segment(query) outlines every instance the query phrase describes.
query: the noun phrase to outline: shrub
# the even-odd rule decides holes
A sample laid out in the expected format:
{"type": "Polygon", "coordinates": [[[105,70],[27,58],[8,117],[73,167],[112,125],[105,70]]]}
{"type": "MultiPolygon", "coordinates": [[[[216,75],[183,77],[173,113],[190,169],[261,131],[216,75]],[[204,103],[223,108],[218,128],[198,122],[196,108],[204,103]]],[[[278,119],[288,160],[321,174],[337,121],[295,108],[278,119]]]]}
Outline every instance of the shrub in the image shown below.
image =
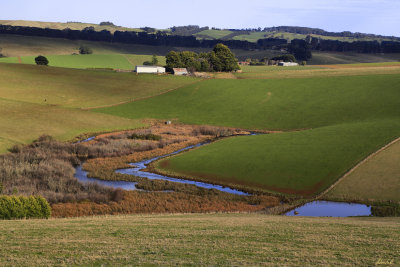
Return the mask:
{"type": "Polygon", "coordinates": [[[93,53],[92,49],[86,46],[81,45],[79,48],[79,53],[82,54],[91,54],[93,53]]]}
{"type": "Polygon", "coordinates": [[[3,190],[3,185],[0,181],[0,194],[2,194],[3,190]]]}
{"type": "Polygon", "coordinates": [[[132,139],[149,140],[153,140],[157,141],[161,140],[161,136],[153,134],[149,133],[151,134],[138,134],[134,133],[130,138],[132,139]]]}
{"type": "Polygon", "coordinates": [[[0,219],[11,219],[34,218],[49,218],[51,214],[51,209],[48,203],[43,197],[39,196],[32,196],[28,197],[20,196],[0,196],[0,219]]]}
{"type": "Polygon", "coordinates": [[[43,65],[47,66],[49,63],[48,59],[46,57],[40,55],[40,56],[37,57],[36,56],[35,61],[37,65],[43,65]]]}

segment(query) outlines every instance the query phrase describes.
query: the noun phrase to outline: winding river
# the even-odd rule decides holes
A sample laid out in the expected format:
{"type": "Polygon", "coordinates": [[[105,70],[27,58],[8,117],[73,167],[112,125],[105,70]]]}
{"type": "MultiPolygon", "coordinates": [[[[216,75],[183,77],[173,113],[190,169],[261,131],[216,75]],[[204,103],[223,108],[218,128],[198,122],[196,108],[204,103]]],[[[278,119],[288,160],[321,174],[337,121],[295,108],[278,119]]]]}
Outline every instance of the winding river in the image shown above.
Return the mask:
{"type": "MultiPolygon", "coordinates": [[[[227,187],[201,182],[170,177],[149,172],[143,171],[150,163],[159,159],[163,158],[183,152],[193,148],[199,147],[209,143],[210,142],[206,142],[198,144],[189,146],[178,150],[168,154],[156,157],[138,162],[134,163],[129,163],[134,168],[120,169],[116,170],[117,173],[132,175],[149,179],[154,180],[163,180],[188,184],[191,184],[200,187],[210,189],[214,189],[225,192],[233,194],[242,195],[249,195],[248,193],[238,190],[227,187]]],[[[126,190],[138,190],[135,186],[138,182],[114,181],[110,181],[102,180],[94,178],[87,178],[87,172],[82,170],[82,166],[76,167],[75,177],[81,182],[85,183],[94,182],[104,186],[107,186],[115,188],[120,188],[126,190]]],[[[89,141],[95,139],[93,138],[87,140],[89,141]]]]}
{"type": "MultiPolygon", "coordinates": [[[[371,216],[371,207],[362,204],[324,201],[313,201],[288,212],[284,215],[291,216],[302,216],[325,217],[338,217],[361,216],[371,216]]],[[[214,189],[232,194],[243,195],[249,195],[248,193],[235,189],[218,185],[195,181],[176,178],[143,171],[147,166],[149,164],[157,160],[189,150],[210,143],[209,141],[186,147],[165,155],[160,156],[134,163],[129,163],[133,168],[119,169],[115,171],[118,173],[132,175],[153,180],[163,180],[195,185],[196,186],[209,189],[214,189]]],[[[105,186],[115,188],[120,188],[126,190],[141,190],[136,188],[137,182],[117,181],[109,181],[92,178],[87,177],[87,172],[82,169],[82,165],[76,168],[75,176],[81,183],[88,183],[93,182],[105,186]]],[[[94,136],[79,142],[87,142],[96,138],[94,136]]],[[[251,135],[255,135],[253,132],[251,135]]]]}

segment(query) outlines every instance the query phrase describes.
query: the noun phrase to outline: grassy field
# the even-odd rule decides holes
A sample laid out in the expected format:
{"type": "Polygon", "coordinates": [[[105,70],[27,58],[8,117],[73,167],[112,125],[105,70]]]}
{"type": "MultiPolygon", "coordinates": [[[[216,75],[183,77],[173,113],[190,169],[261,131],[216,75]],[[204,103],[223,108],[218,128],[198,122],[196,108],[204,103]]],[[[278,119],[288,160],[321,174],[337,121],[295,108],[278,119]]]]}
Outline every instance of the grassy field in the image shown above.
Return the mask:
{"type": "MultiPolygon", "coordinates": [[[[29,36],[7,35],[0,35],[0,47],[3,48],[2,53],[7,57],[30,56],[36,56],[40,54],[45,55],[70,55],[74,53],[78,53],[78,49],[81,45],[85,45],[93,49],[94,54],[115,54],[155,55],[164,56],[171,50],[180,51],[188,50],[198,52],[209,52],[211,48],[196,48],[174,47],[155,46],[99,42],[76,40],[71,40],[56,38],[34,37],[29,36]]],[[[333,64],[356,63],[381,62],[387,62],[398,61],[400,58],[400,54],[378,54],[338,53],[317,52],[313,52],[313,57],[308,63],[313,65],[320,64],[333,64]]],[[[281,54],[281,52],[272,50],[262,50],[256,51],[233,49],[233,51],[240,60],[244,60],[248,58],[256,58],[261,59],[265,57],[273,57],[281,54]]]]}
{"type": "Polygon", "coordinates": [[[400,74],[400,64],[397,62],[388,62],[384,63],[373,63],[351,64],[323,65],[285,67],[275,66],[241,66],[243,72],[239,73],[235,73],[235,77],[242,79],[260,79],[283,78],[305,78],[320,77],[343,76],[365,75],[386,74],[400,74]]]}
{"type": "Polygon", "coordinates": [[[59,68],[16,64],[0,64],[0,129],[0,152],[4,152],[13,144],[30,142],[42,134],[50,134],[62,140],[70,139],[79,134],[83,133],[135,128],[144,125],[135,120],[112,116],[105,116],[101,114],[82,110],[79,108],[86,108],[96,106],[110,105],[156,95],[198,81],[194,78],[150,75],[136,75],[129,73],[120,73],[59,68]]]}
{"type": "Polygon", "coordinates": [[[0,153],[4,152],[14,144],[28,144],[41,135],[46,134],[51,135],[60,140],[68,140],[83,133],[88,133],[108,131],[122,129],[130,129],[145,126],[140,121],[111,116],[107,116],[77,109],[63,108],[57,106],[36,104],[18,101],[0,99],[0,126],[1,130],[0,135],[0,153]]]}
{"type": "Polygon", "coordinates": [[[400,115],[398,105],[400,75],[374,75],[370,76],[328,77],[304,79],[237,80],[209,80],[188,86],[164,95],[141,101],[98,110],[105,113],[132,118],[140,118],[147,117],[164,119],[179,118],[180,122],[245,128],[251,129],[287,130],[296,129],[311,128],[371,119],[396,118],[400,115]]]}
{"type": "Polygon", "coordinates": [[[171,119],[178,118],[181,122],[257,129],[279,130],[313,129],[288,133],[227,139],[160,162],[163,171],[175,174],[194,177],[212,182],[285,193],[310,196],[322,191],[360,160],[400,135],[399,91],[400,77],[396,75],[375,75],[371,76],[328,77],[322,78],[296,79],[248,80],[211,80],[188,86],[167,94],[138,102],[97,110],[105,113],[130,118],[148,118],[171,119]]]}
{"type": "MultiPolygon", "coordinates": [[[[121,54],[91,54],[89,55],[46,55],[46,57],[49,61],[49,66],[69,68],[80,68],[84,69],[89,68],[109,68],[116,69],[133,70],[136,65],[142,65],[144,61],[151,61],[153,55],[143,55],[121,54]]],[[[16,57],[0,58],[0,63],[15,63],[32,64],[36,64],[34,60],[36,56],[24,56],[22,57],[16,57]]],[[[161,56],[158,56],[159,64],[165,65],[165,57],[161,56]]]]}
{"type": "Polygon", "coordinates": [[[352,198],[358,200],[375,200],[379,201],[390,200],[400,202],[400,149],[400,142],[397,142],[374,156],[361,165],[336,185],[326,196],[326,197],[334,199],[348,199],[352,198]]]}
{"type": "MultiPolygon", "coordinates": [[[[77,40],[71,40],[56,38],[52,38],[28,36],[8,35],[0,34],[0,47],[3,48],[2,53],[7,57],[30,56],[36,56],[40,54],[45,55],[70,55],[77,52],[81,44],[89,47],[93,50],[94,54],[125,54],[148,55],[152,55],[154,54],[162,56],[166,55],[170,50],[191,50],[188,48],[180,48],[142,45],[101,42],[77,40]]],[[[199,49],[198,51],[207,51],[211,49],[199,49]]]]}
{"type": "Polygon", "coordinates": [[[400,224],[399,219],[353,218],[336,219],[324,218],[301,218],[259,215],[253,214],[211,214],[209,215],[157,215],[96,217],[90,218],[17,221],[4,221],[0,223],[0,240],[3,244],[0,248],[0,265],[70,265],[102,266],[107,265],[183,265],[230,266],[279,265],[302,266],[306,265],[333,266],[372,266],[379,262],[392,262],[393,267],[400,262],[399,252],[400,224]]]}
{"type": "Polygon", "coordinates": [[[0,24],[3,25],[20,26],[31,27],[46,28],[62,30],[68,28],[72,30],[82,30],[87,27],[93,27],[97,31],[107,30],[111,32],[120,31],[132,31],[141,32],[141,29],[113,26],[101,26],[98,24],[89,23],[69,22],[64,23],[60,22],[44,22],[38,21],[18,20],[0,20],[0,24]]]}
{"type": "Polygon", "coordinates": [[[346,52],[347,53],[323,52],[315,52],[315,50],[312,54],[313,58],[308,61],[308,64],[316,65],[325,64],[340,64],[363,63],[368,63],[385,62],[400,61],[400,54],[365,54],[346,52]]]}
{"type": "Polygon", "coordinates": [[[232,31],[226,30],[205,30],[200,32],[196,34],[194,35],[196,36],[198,35],[203,36],[208,36],[210,40],[211,39],[220,39],[232,33],[232,31]]]}
{"type": "Polygon", "coordinates": [[[81,108],[85,108],[119,103],[145,97],[153,96],[200,80],[188,77],[177,77],[164,75],[160,76],[154,75],[137,75],[130,73],[119,73],[103,71],[83,70],[15,64],[0,64],[0,78],[1,82],[0,93],[0,98],[40,104],[60,105],[64,107],[81,108]]]}

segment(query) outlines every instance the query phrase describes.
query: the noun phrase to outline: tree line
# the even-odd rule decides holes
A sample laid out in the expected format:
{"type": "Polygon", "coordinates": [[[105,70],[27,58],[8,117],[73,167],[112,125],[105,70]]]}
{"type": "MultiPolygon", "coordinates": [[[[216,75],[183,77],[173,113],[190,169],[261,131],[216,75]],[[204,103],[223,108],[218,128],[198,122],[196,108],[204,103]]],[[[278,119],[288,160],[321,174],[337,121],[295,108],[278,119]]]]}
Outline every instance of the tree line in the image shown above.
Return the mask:
{"type": "MultiPolygon", "coordinates": [[[[4,25],[0,25],[0,34],[16,34],[21,35],[60,38],[75,40],[82,40],[112,42],[161,46],[196,47],[211,48],[220,43],[228,46],[232,49],[242,49],[246,50],[265,49],[286,49],[295,55],[297,59],[301,60],[308,59],[310,55],[308,50],[324,51],[347,52],[372,53],[396,53],[400,52],[400,42],[390,41],[384,41],[380,42],[374,41],[364,41],[344,42],[336,40],[325,40],[309,36],[305,40],[301,39],[295,39],[288,43],[287,39],[271,38],[259,39],[256,43],[239,40],[222,40],[218,39],[212,40],[199,40],[194,36],[171,35],[161,31],[157,31],[153,33],[147,32],[117,31],[113,33],[107,30],[97,31],[92,27],[88,27],[80,31],[68,29],[61,30],[44,28],[4,25]]],[[[196,26],[190,29],[195,30],[196,26]]]]}

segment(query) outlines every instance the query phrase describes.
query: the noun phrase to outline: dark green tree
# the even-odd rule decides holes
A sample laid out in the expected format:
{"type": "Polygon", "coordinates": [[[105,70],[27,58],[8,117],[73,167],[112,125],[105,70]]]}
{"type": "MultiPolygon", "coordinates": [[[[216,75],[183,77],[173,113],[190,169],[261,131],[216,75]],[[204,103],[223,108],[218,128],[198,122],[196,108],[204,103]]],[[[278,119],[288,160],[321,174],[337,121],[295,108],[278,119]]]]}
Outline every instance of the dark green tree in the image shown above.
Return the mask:
{"type": "Polygon", "coordinates": [[[46,57],[40,55],[40,56],[37,57],[36,56],[35,61],[37,65],[43,65],[47,66],[49,63],[48,59],[46,57]]]}
{"type": "Polygon", "coordinates": [[[180,56],[177,52],[173,51],[170,51],[166,56],[166,62],[167,68],[171,68],[169,69],[175,68],[179,68],[184,67],[184,66],[181,60],[180,56]]]}
{"type": "Polygon", "coordinates": [[[232,71],[239,70],[240,68],[238,64],[238,62],[235,56],[227,46],[223,44],[219,43],[214,47],[213,51],[220,62],[223,69],[219,71],[232,71]]]}
{"type": "Polygon", "coordinates": [[[223,68],[222,63],[218,57],[217,57],[215,52],[213,51],[209,53],[209,62],[213,71],[217,71],[218,72],[223,71],[223,68]]]}

